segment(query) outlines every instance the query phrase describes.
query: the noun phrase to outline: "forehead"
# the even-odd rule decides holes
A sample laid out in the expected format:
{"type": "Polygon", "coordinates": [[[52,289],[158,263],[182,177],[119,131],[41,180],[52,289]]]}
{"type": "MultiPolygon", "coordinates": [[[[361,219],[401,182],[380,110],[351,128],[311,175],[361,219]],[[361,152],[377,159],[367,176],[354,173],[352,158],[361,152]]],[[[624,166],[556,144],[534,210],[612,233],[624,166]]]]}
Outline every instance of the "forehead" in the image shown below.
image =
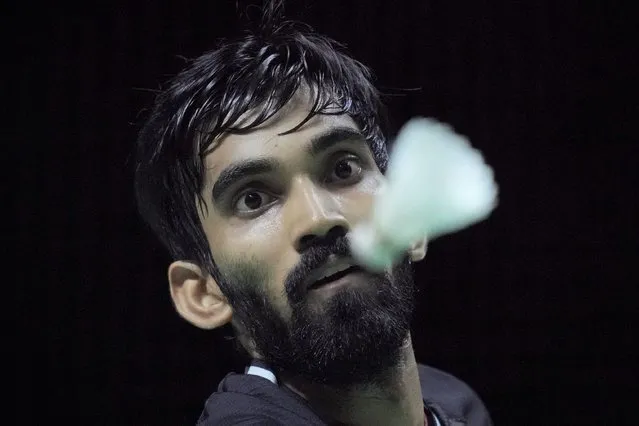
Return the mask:
{"type": "MultiPolygon", "coordinates": [[[[296,131],[285,135],[281,134],[294,128],[306,118],[311,108],[310,102],[301,96],[297,96],[268,121],[246,134],[227,134],[215,141],[211,147],[210,153],[204,159],[207,186],[211,183],[225,166],[238,161],[262,157],[278,157],[285,161],[305,149],[308,143],[314,136],[334,127],[347,127],[360,130],[352,118],[346,114],[334,115],[317,114],[296,131]]],[[[250,120],[253,115],[247,114],[245,120],[250,120]]]]}

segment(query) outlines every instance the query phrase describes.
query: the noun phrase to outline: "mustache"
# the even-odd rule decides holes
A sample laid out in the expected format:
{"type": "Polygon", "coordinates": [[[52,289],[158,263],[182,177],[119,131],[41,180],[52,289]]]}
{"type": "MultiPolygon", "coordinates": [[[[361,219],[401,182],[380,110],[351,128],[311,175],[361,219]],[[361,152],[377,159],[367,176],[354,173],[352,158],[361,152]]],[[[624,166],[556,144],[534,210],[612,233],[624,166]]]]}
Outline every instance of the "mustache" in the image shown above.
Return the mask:
{"type": "Polygon", "coordinates": [[[285,285],[285,290],[291,302],[300,301],[306,293],[306,289],[304,283],[310,273],[315,269],[327,262],[328,258],[332,255],[343,257],[352,256],[349,242],[346,235],[340,235],[334,238],[318,240],[318,242],[307,248],[301,256],[299,264],[292,270],[287,279],[285,285]]]}

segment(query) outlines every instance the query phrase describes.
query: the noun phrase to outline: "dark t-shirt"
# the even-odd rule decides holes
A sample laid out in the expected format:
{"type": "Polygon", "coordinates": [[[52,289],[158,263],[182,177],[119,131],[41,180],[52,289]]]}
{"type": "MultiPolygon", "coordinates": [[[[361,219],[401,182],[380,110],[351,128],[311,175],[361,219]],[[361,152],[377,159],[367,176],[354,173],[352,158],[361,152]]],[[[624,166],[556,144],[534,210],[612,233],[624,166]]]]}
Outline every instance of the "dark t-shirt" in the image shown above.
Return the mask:
{"type": "MultiPolygon", "coordinates": [[[[196,426],[231,425],[313,425],[327,425],[313,411],[305,400],[284,386],[280,386],[266,378],[255,375],[230,373],[220,383],[217,391],[210,396],[196,426]]],[[[492,421],[482,401],[468,385],[451,375],[431,367],[422,364],[418,365],[424,406],[432,424],[444,426],[492,426],[492,421]]]]}

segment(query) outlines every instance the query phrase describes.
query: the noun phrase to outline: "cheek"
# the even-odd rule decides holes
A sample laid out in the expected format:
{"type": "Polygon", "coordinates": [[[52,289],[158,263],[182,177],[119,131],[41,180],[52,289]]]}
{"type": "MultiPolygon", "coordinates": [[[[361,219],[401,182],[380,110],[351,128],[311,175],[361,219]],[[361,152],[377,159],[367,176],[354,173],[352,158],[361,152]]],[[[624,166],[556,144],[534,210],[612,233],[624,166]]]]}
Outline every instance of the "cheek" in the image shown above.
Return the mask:
{"type": "Polygon", "coordinates": [[[229,247],[233,247],[236,253],[255,257],[254,261],[263,262],[270,252],[270,254],[276,253],[278,248],[282,241],[282,235],[281,222],[276,208],[271,208],[259,217],[252,220],[244,220],[234,219],[224,226],[224,230],[221,237],[222,243],[229,247]]]}
{"type": "Polygon", "coordinates": [[[233,222],[218,220],[211,220],[202,224],[210,247],[212,255],[223,273],[224,265],[249,265],[253,268],[257,268],[260,272],[260,283],[246,283],[252,285],[257,285],[267,288],[268,293],[272,293],[270,287],[277,278],[274,265],[278,265],[273,256],[280,251],[277,227],[272,221],[239,221],[233,222]]]}
{"type": "Polygon", "coordinates": [[[235,217],[224,217],[216,213],[209,218],[201,219],[203,227],[213,253],[222,251],[233,255],[244,254],[244,256],[255,256],[255,260],[260,260],[257,254],[261,251],[263,246],[268,246],[268,242],[272,243],[277,239],[280,232],[280,228],[278,216],[274,209],[270,209],[261,216],[252,219],[235,217]]]}
{"type": "Polygon", "coordinates": [[[283,292],[283,283],[288,272],[287,267],[291,267],[286,260],[287,246],[279,216],[275,209],[271,209],[262,216],[252,221],[243,221],[225,225],[223,230],[218,233],[217,237],[218,247],[222,247],[226,256],[245,262],[249,262],[262,270],[268,278],[267,282],[258,283],[265,288],[273,303],[280,304],[280,299],[283,292]]]}
{"type": "Polygon", "coordinates": [[[284,288],[286,279],[291,267],[292,263],[287,261],[287,248],[280,228],[273,222],[269,224],[264,221],[256,221],[249,230],[236,229],[228,235],[226,239],[229,243],[229,249],[234,251],[230,255],[240,257],[245,261],[249,261],[262,271],[262,282],[251,284],[261,287],[273,308],[284,321],[290,318],[291,312],[287,297],[284,288]]]}

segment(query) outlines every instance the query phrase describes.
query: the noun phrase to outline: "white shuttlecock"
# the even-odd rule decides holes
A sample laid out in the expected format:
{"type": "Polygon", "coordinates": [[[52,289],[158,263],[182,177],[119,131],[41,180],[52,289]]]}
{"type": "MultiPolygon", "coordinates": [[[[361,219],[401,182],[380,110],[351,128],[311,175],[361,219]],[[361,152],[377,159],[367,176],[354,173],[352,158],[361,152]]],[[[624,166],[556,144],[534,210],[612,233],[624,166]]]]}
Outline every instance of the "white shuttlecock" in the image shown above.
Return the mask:
{"type": "Polygon", "coordinates": [[[393,265],[413,244],[426,237],[431,240],[440,236],[458,231],[487,218],[496,206],[498,190],[492,169],[486,164],[480,152],[472,147],[466,138],[454,132],[450,126],[428,118],[414,118],[405,124],[399,133],[390,157],[385,184],[375,196],[372,215],[369,221],[356,225],[349,236],[352,251],[356,258],[371,269],[381,271],[393,265]]]}

